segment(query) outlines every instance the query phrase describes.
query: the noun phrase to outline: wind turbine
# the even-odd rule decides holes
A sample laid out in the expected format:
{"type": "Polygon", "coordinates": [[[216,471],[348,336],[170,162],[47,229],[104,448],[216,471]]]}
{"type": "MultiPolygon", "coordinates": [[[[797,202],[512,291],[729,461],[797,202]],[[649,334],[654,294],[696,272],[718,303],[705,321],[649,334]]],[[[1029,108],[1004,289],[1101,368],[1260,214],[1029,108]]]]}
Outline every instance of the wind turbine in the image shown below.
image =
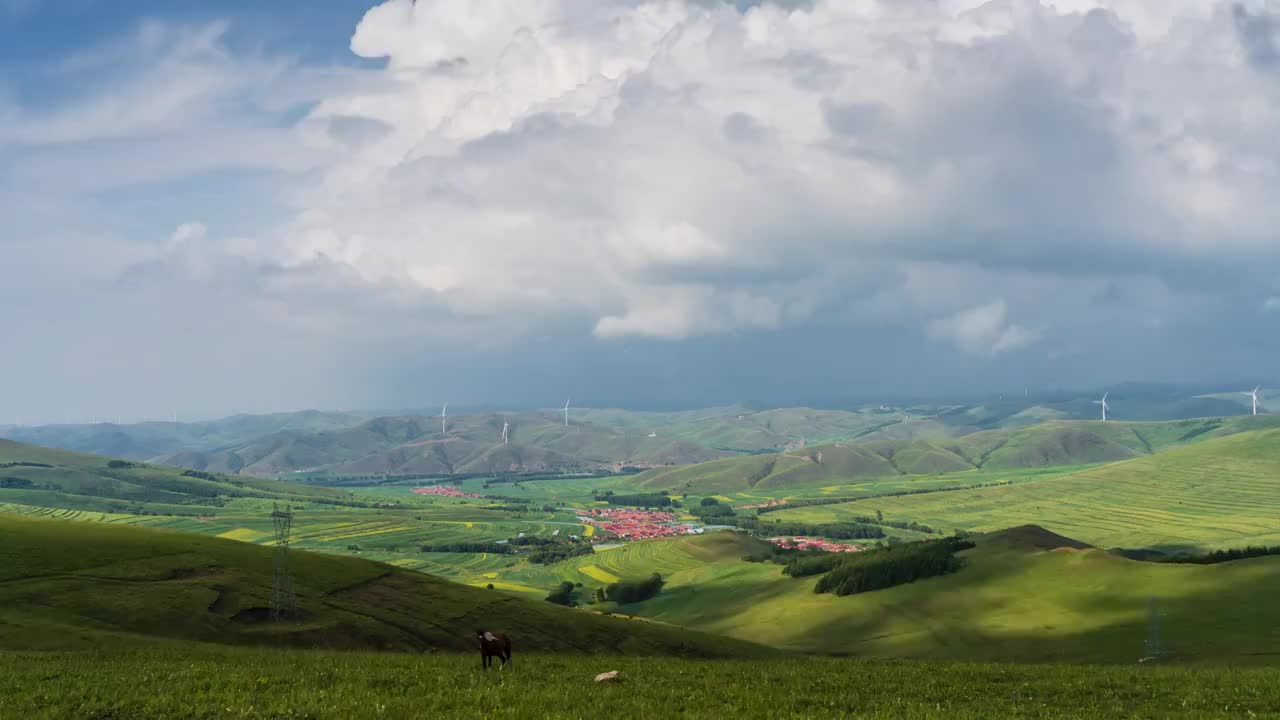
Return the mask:
{"type": "Polygon", "coordinates": [[[565,427],[569,427],[569,417],[570,399],[567,398],[564,408],[564,423],[565,427]]]}
{"type": "Polygon", "coordinates": [[[502,431],[502,441],[503,445],[508,444],[509,436],[508,432],[509,428],[509,424],[504,416],[502,431]]]}
{"type": "Polygon", "coordinates": [[[1094,404],[1100,404],[1102,416],[1101,418],[1104,423],[1107,419],[1107,411],[1109,407],[1107,399],[1109,392],[1105,392],[1102,399],[1093,401],[1094,404]]]}
{"type": "Polygon", "coordinates": [[[1251,391],[1247,391],[1240,393],[1251,396],[1252,404],[1252,414],[1256,416],[1258,413],[1258,392],[1260,389],[1260,384],[1251,391]]]}
{"type": "Polygon", "coordinates": [[[442,408],[441,418],[442,420],[442,434],[446,434],[447,422],[447,407],[449,403],[445,402],[442,408]]]}

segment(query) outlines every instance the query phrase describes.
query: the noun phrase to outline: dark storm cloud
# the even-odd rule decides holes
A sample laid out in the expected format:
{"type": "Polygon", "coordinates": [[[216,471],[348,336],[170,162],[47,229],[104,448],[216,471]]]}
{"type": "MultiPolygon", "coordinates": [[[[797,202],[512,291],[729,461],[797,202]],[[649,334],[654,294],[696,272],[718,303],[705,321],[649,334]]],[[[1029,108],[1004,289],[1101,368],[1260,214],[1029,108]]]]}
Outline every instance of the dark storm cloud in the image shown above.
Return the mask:
{"type": "Polygon", "coordinates": [[[1237,3],[1232,6],[1232,13],[1239,39],[1251,64],[1262,69],[1271,69],[1280,64],[1280,20],[1275,13],[1267,9],[1251,11],[1242,4],[1237,3]]]}

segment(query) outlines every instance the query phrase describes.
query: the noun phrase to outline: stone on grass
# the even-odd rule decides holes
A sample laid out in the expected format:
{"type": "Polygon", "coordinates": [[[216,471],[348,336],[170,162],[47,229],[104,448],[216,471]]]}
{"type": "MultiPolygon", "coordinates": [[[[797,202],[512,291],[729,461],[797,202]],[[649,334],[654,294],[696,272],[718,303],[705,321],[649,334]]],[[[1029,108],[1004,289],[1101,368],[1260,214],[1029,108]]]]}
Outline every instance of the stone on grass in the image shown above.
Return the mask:
{"type": "Polygon", "coordinates": [[[594,678],[595,682],[600,683],[618,682],[621,679],[619,671],[615,670],[599,674],[594,678]]]}

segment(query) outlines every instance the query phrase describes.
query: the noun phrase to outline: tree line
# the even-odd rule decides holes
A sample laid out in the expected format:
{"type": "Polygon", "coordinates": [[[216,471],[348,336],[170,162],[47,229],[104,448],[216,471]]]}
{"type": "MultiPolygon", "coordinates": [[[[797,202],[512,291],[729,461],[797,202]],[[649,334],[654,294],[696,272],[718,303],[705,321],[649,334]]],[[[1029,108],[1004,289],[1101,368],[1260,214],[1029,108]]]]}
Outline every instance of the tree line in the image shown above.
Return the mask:
{"type": "Polygon", "coordinates": [[[886,537],[882,527],[869,524],[848,522],[828,523],[764,523],[750,517],[743,517],[738,526],[771,536],[813,536],[834,539],[878,539],[886,537]]]}
{"type": "Polygon", "coordinates": [[[1156,562],[1178,564],[1199,564],[1204,565],[1221,563],[1266,556],[1280,555],[1280,546],[1250,546],[1243,548],[1217,550],[1201,555],[1191,555],[1185,554],[1161,558],[1156,562]]]}
{"type": "Polygon", "coordinates": [[[672,499],[665,493],[655,493],[620,495],[616,494],[612,491],[607,491],[601,494],[593,490],[593,497],[598,500],[602,500],[610,504],[615,505],[641,507],[670,507],[673,503],[672,499]]]}
{"type": "Polygon", "coordinates": [[[843,554],[835,560],[830,569],[820,577],[814,588],[815,593],[832,593],[843,596],[888,588],[922,579],[957,572],[963,565],[963,560],[955,555],[958,551],[974,547],[974,543],[958,538],[900,544],[863,552],[843,554]]]}
{"type": "Polygon", "coordinates": [[[794,508],[856,502],[879,498],[969,490],[1009,485],[1013,484],[1013,480],[955,486],[924,488],[909,490],[902,490],[871,494],[859,497],[795,499],[779,505],[757,508],[757,514],[762,514],[794,508]]]}
{"type": "Polygon", "coordinates": [[[460,553],[479,553],[510,554],[515,551],[509,544],[496,542],[456,542],[451,543],[421,546],[421,552],[460,553]]]}

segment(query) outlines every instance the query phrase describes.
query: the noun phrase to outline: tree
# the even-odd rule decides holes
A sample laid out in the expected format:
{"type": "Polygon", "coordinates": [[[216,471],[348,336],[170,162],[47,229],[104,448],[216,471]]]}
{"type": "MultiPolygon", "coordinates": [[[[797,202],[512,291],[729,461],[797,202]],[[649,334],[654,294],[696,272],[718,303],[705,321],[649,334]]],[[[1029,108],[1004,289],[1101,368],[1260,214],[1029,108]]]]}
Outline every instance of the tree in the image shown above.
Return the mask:
{"type": "Polygon", "coordinates": [[[546,601],[570,607],[576,606],[577,602],[574,596],[574,592],[575,588],[572,582],[564,581],[546,597],[546,601]]]}
{"type": "Polygon", "coordinates": [[[719,504],[719,500],[715,498],[711,497],[701,499],[700,504],[703,507],[708,507],[719,504]]]}

